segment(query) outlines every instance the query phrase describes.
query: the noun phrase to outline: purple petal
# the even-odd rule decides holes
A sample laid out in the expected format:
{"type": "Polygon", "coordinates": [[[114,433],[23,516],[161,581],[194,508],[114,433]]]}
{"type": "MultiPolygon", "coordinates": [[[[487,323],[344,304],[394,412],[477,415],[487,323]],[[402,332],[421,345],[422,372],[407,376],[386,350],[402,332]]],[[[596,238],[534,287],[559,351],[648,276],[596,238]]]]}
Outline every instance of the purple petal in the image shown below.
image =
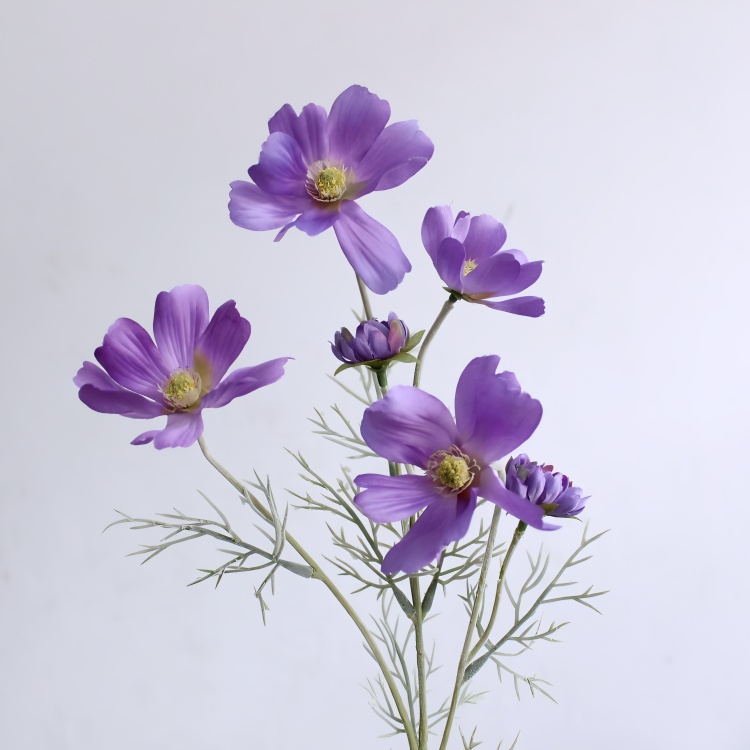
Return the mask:
{"type": "Polygon", "coordinates": [[[440,246],[435,264],[436,269],[440,277],[449,288],[459,291],[463,291],[464,283],[464,278],[463,271],[466,258],[465,250],[463,244],[457,240],[449,237],[444,240],[440,246]]]}
{"type": "Polygon", "coordinates": [[[243,181],[234,181],[231,185],[229,208],[230,218],[233,223],[243,228],[260,231],[280,228],[293,220],[313,199],[305,200],[297,197],[279,196],[270,195],[264,192],[254,184],[243,181]]]}
{"type": "Polygon", "coordinates": [[[160,449],[178,447],[189,447],[200,437],[204,429],[203,421],[200,410],[195,411],[175,413],[168,416],[166,428],[159,430],[153,430],[140,434],[130,443],[134,445],[141,445],[153,442],[155,448],[160,449]]]}
{"type": "Polygon", "coordinates": [[[201,403],[204,408],[218,408],[226,405],[236,398],[247,394],[279,380],[284,375],[284,365],[290,358],[285,357],[269,361],[260,365],[239,369],[233,372],[216,387],[202,399],[201,403]]]}
{"type": "Polygon", "coordinates": [[[113,381],[105,372],[91,362],[85,362],[74,379],[74,383],[79,387],[79,397],[81,401],[95,411],[102,413],[111,413],[138,419],[150,418],[164,414],[164,406],[140,395],[127,390],[113,381]]]}
{"type": "Polygon", "coordinates": [[[541,420],[542,408],[540,403],[522,391],[514,374],[510,372],[495,374],[500,358],[496,355],[474,358],[464,370],[457,385],[455,401],[456,421],[461,440],[461,448],[482,465],[487,465],[512,452],[531,436],[541,420]]]}
{"type": "Polygon", "coordinates": [[[437,264],[438,252],[443,240],[451,236],[451,231],[453,224],[453,217],[451,208],[448,206],[437,206],[428,209],[423,220],[421,231],[421,236],[424,247],[435,264],[437,264]]]}
{"type": "Polygon", "coordinates": [[[353,85],[340,94],[332,105],[328,120],[329,158],[342,160],[346,166],[356,166],[367,152],[385,127],[390,116],[390,107],[387,101],[381,99],[361,86],[353,85]]]}
{"type": "Polygon", "coordinates": [[[365,411],[361,426],[362,437],[371,449],[388,460],[417,465],[424,469],[430,456],[438,450],[446,450],[456,443],[458,433],[448,408],[435,397],[417,388],[399,385],[390,389],[384,398],[374,403],[365,411]]]}
{"type": "Polygon", "coordinates": [[[542,530],[554,530],[561,527],[544,521],[544,510],[539,506],[505,488],[494,470],[489,466],[482,470],[478,487],[479,496],[486,498],[510,514],[535,528],[542,530]]]}
{"type": "Polygon", "coordinates": [[[339,208],[338,204],[328,204],[320,203],[311,206],[303,211],[299,217],[294,223],[297,228],[310,236],[316,236],[332,226],[336,222],[339,217],[339,208]]]}
{"type": "Polygon", "coordinates": [[[340,203],[340,215],[334,226],[339,243],[347,259],[367,287],[377,294],[384,294],[396,288],[411,267],[396,238],[387,228],[373,219],[353,201],[345,200],[340,203]]]}
{"type": "Polygon", "coordinates": [[[327,115],[324,108],[315,104],[307,104],[298,116],[290,105],[286,104],[269,120],[269,133],[282,132],[290,136],[297,142],[304,160],[308,165],[316,161],[324,159],[328,156],[328,136],[326,131],[327,115]]]}
{"type": "Polygon", "coordinates": [[[524,316],[536,318],[544,314],[545,310],[545,304],[543,299],[535,296],[525,296],[507,300],[496,301],[478,300],[474,301],[478,303],[493,309],[524,316]]]}
{"type": "MultiPolygon", "coordinates": [[[[500,252],[493,256],[482,260],[477,264],[476,268],[465,276],[463,282],[463,291],[467,294],[494,296],[512,294],[522,267],[510,253],[500,252]]],[[[467,257],[475,257],[467,250],[467,257]]]]}
{"type": "Polygon", "coordinates": [[[277,132],[270,135],[263,145],[258,163],[248,170],[250,177],[261,190],[275,196],[293,196],[303,200],[309,197],[305,184],[307,169],[299,146],[293,138],[283,133],[277,132]]]}
{"type": "Polygon", "coordinates": [[[405,475],[393,477],[376,474],[363,474],[355,478],[355,484],[366,489],[355,496],[354,503],[369,519],[377,523],[391,523],[407,518],[436,500],[444,500],[443,496],[436,490],[434,482],[428,477],[423,475],[405,475]]]}
{"type": "Polygon", "coordinates": [[[204,390],[210,391],[219,383],[239,355],[249,339],[251,331],[250,323],[239,315],[234,300],[229,300],[216,310],[196,346],[194,354],[194,366],[201,376],[204,390]]]}
{"type": "Polygon", "coordinates": [[[120,318],[110,326],[101,346],[95,350],[95,357],[113,379],[127,389],[148,397],[158,402],[163,401],[159,387],[169,379],[171,369],[143,327],[131,319],[120,318]]]}
{"type": "Polygon", "coordinates": [[[499,251],[508,236],[504,226],[492,216],[485,214],[471,216],[468,233],[463,241],[466,249],[467,256],[478,261],[488,258],[499,251]]]}
{"type": "Polygon", "coordinates": [[[432,156],[434,147],[429,138],[419,128],[416,120],[395,123],[385,128],[356,168],[355,176],[358,183],[363,183],[364,187],[360,195],[376,190],[383,190],[395,187],[406,181],[423,167],[432,156]]]}
{"type": "Polygon", "coordinates": [[[383,573],[392,574],[402,571],[408,574],[415,573],[435,560],[445,547],[451,543],[460,539],[467,533],[476,504],[476,494],[471,492],[468,499],[460,499],[455,496],[442,498],[428,507],[401,541],[394,545],[385,556],[382,566],[383,573]]]}
{"type": "Polygon", "coordinates": [[[185,285],[174,288],[169,292],[160,292],[156,298],[154,317],[154,335],[157,346],[170,370],[193,366],[193,355],[196,344],[208,325],[209,305],[207,294],[202,287],[195,285],[185,285]]]}

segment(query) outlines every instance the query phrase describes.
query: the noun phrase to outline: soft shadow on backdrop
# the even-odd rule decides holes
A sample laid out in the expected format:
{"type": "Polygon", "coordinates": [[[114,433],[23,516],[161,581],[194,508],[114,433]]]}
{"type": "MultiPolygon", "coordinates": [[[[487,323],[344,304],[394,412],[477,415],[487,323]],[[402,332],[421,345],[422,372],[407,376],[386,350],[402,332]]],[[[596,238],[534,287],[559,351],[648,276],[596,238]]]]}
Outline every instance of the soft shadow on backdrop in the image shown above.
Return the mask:
{"type": "MultiPolygon", "coordinates": [[[[740,520],[742,462],[748,449],[746,314],[748,170],[748,6],[742,2],[413,2],[409,3],[87,2],[5,4],[0,11],[3,118],[0,128],[4,413],[0,493],[0,745],[13,750],[155,748],[398,747],[396,739],[383,741],[360,686],[373,671],[355,629],[319,589],[299,579],[281,578],[264,629],[249,576],[187,589],[196,568],[217,559],[211,544],[173,552],[142,567],[125,555],[146,539],[121,528],[100,534],[117,509],[141,516],[173,508],[203,513],[196,487],[232,508],[236,500],[193,449],[160,452],[128,445],[142,424],[90,412],[78,402],[71,378],[119,315],[149,323],[156,292],[188,281],[205,285],[214,306],[231,297],[254,327],[242,366],[289,354],[297,358],[275,389],[207,415],[207,437],[214,451],[241,475],[269,473],[280,497],[301,486],[283,446],[301,450],[325,470],[343,458],[311,437],[307,416],[336,399],[356,413],[324,376],[335,368],[327,343],[358,304],[352,273],[330,232],[313,239],[293,231],[281,242],[233,227],[226,212],[228,185],[257,159],[268,119],[282,104],[330,103],[350,83],[361,83],[391,102],[394,120],[417,118],[437,148],[430,164],[402,188],[366,198],[362,205],[397,234],[415,269],[394,295],[373,301],[379,316],[395,309],[415,330],[429,325],[445,295],[418,238],[425,209],[438,203],[506,219],[510,245],[547,262],[539,287],[549,313],[537,322],[470,307],[453,314],[431,353],[422,385],[447,400],[467,359],[496,351],[546,410],[527,451],[567,471],[593,495],[587,514],[594,530],[612,528],[585,576],[613,592],[601,601],[603,617],[575,607],[558,615],[572,621],[559,644],[543,644],[526,664],[552,682],[558,703],[522,696],[486,675],[487,697],[459,718],[491,747],[523,730],[518,748],[750,748],[743,693],[749,646],[738,625],[747,618],[748,545],[740,520]]],[[[295,511],[290,528],[316,549],[325,537],[322,519],[295,511]]],[[[580,529],[569,527],[546,540],[554,551],[569,548],[580,529]]],[[[463,622],[456,602],[435,625],[444,635],[463,622]]]]}

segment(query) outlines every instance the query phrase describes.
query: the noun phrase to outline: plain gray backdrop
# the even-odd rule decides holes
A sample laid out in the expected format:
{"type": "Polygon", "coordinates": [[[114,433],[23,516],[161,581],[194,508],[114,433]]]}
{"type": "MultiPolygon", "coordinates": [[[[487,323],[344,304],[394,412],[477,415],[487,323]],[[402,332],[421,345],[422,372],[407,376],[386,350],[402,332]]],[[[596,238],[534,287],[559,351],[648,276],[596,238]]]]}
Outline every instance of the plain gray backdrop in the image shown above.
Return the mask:
{"type": "MultiPolygon", "coordinates": [[[[570,622],[557,644],[542,644],[517,668],[550,680],[557,704],[482,674],[483,701],[460,712],[460,726],[492,748],[521,732],[518,749],[750,749],[746,693],[748,596],[744,477],[748,447],[747,338],[750,8],[746,2],[657,0],[301,2],[6,0],[0,9],[3,119],[0,125],[3,354],[0,513],[0,746],[9,750],[283,748],[401,748],[402,738],[383,740],[362,686],[375,672],[351,623],[317,584],[281,575],[264,628],[249,574],[188,588],[197,570],[221,559],[210,543],[176,549],[143,566],[125,555],[156,536],[119,527],[101,534],[116,513],[206,512],[196,488],[205,491],[249,532],[251,521],[196,448],[165,451],[128,445],[145,424],[89,411],[79,402],[71,378],[117,316],[133,317],[149,328],[156,294],[183,282],[205,285],[214,308],[231,297],[254,327],[239,367],[286,355],[296,357],[280,383],[206,415],[206,437],[214,452],[240,476],[269,473],[282,503],[303,486],[284,447],[301,451],[322,470],[332,471],[345,454],[311,435],[307,418],[336,400],[357,420],[357,407],[325,378],[336,367],[327,343],[359,304],[352,273],[330,231],[314,239],[292,230],[282,242],[232,226],[226,210],[228,185],[256,161],[270,117],[283,103],[329,105],[345,87],[358,82],[390,101],[394,120],[416,118],[437,147],[431,163],[403,187],[364,198],[362,206],[396,233],[415,268],[395,294],[372,300],[379,317],[394,309],[415,330],[429,326],[446,296],[418,237],[424,211],[436,204],[505,220],[510,244],[546,264],[536,291],[547,299],[547,316],[533,321],[463,304],[448,320],[426,363],[423,386],[450,403],[458,374],[471,357],[496,352],[544,407],[546,416],[525,449],[572,475],[592,496],[585,514],[593,532],[611,528],[579,579],[612,592],[599,601],[602,616],[573,605],[550,615],[570,622]]],[[[449,683],[465,621],[454,591],[431,627],[449,683]]],[[[293,509],[288,525],[313,551],[327,553],[324,518],[293,509]]],[[[555,556],[574,546],[582,528],[573,522],[544,540],[555,556]]],[[[538,549],[538,533],[524,540],[530,552],[538,549]]]]}

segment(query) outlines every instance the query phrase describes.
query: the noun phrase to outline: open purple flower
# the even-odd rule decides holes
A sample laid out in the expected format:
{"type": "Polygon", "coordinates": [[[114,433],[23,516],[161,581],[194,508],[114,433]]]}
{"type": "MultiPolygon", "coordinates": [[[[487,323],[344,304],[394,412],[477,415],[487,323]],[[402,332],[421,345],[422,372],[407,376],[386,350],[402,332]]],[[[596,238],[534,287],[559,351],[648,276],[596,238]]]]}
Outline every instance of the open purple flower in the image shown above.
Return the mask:
{"type": "Polygon", "coordinates": [[[329,115],[320,105],[307,104],[298,115],[287,103],[269,121],[269,136],[263,145],[258,163],[247,170],[253,182],[236,181],[231,184],[229,209],[231,220],[240,227],[253,230],[281,229],[275,239],[280,240],[293,225],[312,237],[333,226],[343,252],[355,271],[372,291],[383,294],[396,288],[411,267],[395,236],[361,209],[355,200],[371,192],[396,187],[418,172],[432,156],[434,146],[414,120],[386,125],[390,117],[390,105],[365,88],[357,85],[348,88],[335,99],[329,115]]]}
{"type": "Polygon", "coordinates": [[[455,422],[443,402],[419,389],[407,386],[396,386],[365,411],[361,427],[362,437],[372,450],[390,461],[415,465],[426,471],[424,475],[385,476],[376,474],[362,474],[354,482],[365,490],[356,495],[354,502],[367,517],[378,523],[389,523],[402,520],[425,509],[408,533],[386,554],[382,567],[384,573],[414,573],[433,561],[447,545],[462,538],[467,533],[478,495],[487,499],[535,528],[551,529],[544,521],[544,510],[505,488],[491,464],[508,454],[525,441],[536,429],[542,414],[541,404],[523,391],[512,372],[496,373],[500,358],[492,355],[476,358],[467,365],[458,382],[455,398],[455,422]]]}
{"type": "Polygon", "coordinates": [[[542,261],[529,262],[523,252],[516,249],[500,251],[507,237],[505,226],[487,214],[472,216],[465,212],[459,212],[454,222],[452,211],[449,205],[429,208],[424,218],[421,232],[423,243],[437,271],[449,290],[465,301],[481,304],[491,308],[529,317],[540,317],[544,312],[544,300],[534,296],[516,297],[512,299],[490,301],[494,298],[514,295],[528,288],[539,278],[542,270],[542,261]]]}
{"type": "Polygon", "coordinates": [[[531,462],[526,454],[520,454],[508,461],[506,468],[506,488],[542,508],[546,515],[565,518],[576,516],[585,508],[585,503],[588,497],[583,497],[581,488],[574,486],[568,477],[554,470],[553,465],[540,465],[535,462],[531,462]]]}
{"type": "Polygon", "coordinates": [[[142,433],[131,442],[137,445],[153,442],[156,448],[191,446],[203,432],[202,409],[222,407],[234,399],[281,379],[288,358],[279,358],[257,366],[238,369],[225,378],[226,372],[239,355],[250,337],[251,324],[240,316],[232,300],[221,305],[209,321],[209,305],[206,291],[201,286],[183,285],[157,295],[154,316],[154,342],[144,328],[131,319],[119,318],[109,329],[95,355],[101,367],[87,360],[74,378],[81,401],[97,412],[118,414],[139,420],[167,415],[166,428],[142,433]]]}

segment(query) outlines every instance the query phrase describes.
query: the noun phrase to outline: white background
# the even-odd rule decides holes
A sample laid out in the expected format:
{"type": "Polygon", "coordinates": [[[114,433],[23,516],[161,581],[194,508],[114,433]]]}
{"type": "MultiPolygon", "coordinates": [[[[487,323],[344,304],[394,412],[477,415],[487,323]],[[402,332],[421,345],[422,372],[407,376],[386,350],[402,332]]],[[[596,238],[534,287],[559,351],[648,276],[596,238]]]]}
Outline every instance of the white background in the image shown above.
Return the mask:
{"type": "MultiPolygon", "coordinates": [[[[283,447],[301,450],[325,470],[343,457],[311,436],[306,418],[336,398],[357,419],[357,408],[325,380],[335,364],[326,343],[359,305],[352,275],[331,232],[314,239],[292,230],[282,242],[232,226],[226,212],[228,185],[256,161],[269,117],[283,104],[330,103],[343,88],[358,82],[390,101],[394,120],[417,118],[437,148],[429,165],[403,187],[363,199],[362,205],[397,234],[415,269],[395,294],[373,301],[378,316],[395,309],[414,330],[428,326],[446,296],[418,238],[425,208],[440,203],[506,220],[510,245],[547,262],[536,292],[547,298],[547,316],[533,321],[462,304],[451,316],[429,355],[422,385],[450,403],[458,374],[471,357],[495,352],[545,408],[545,418],[526,449],[571,474],[592,496],[585,515],[594,531],[611,528],[579,579],[613,591],[600,601],[602,617],[576,606],[551,615],[573,623],[519,667],[551,680],[558,703],[515,693],[487,670],[479,686],[492,692],[460,713],[460,725],[493,748],[521,732],[518,749],[750,748],[746,701],[748,566],[744,484],[748,443],[747,350],[749,64],[747,3],[682,1],[376,2],[5,1],[0,12],[3,120],[0,126],[3,349],[0,512],[0,747],[12,749],[402,748],[403,739],[382,740],[361,686],[374,672],[353,626],[320,585],[281,575],[266,628],[261,625],[251,574],[187,589],[194,572],[220,559],[210,543],[172,551],[143,567],[125,554],[155,537],[120,527],[101,534],[118,509],[143,516],[179,507],[203,515],[199,487],[250,528],[230,489],[203,462],[198,449],[163,451],[128,445],[145,423],[92,413],[79,403],[71,378],[117,316],[129,316],[149,326],[156,293],[188,281],[206,286],[214,308],[231,297],[254,327],[240,367],[287,354],[296,358],[280,383],[206,416],[207,438],[215,453],[241,476],[270,473],[280,500],[302,486],[283,447]]],[[[455,662],[463,619],[454,593],[432,626],[447,682],[455,662]]],[[[313,550],[325,549],[323,517],[293,511],[289,528],[313,550]]],[[[574,546],[581,527],[573,522],[545,540],[557,555],[574,546]]],[[[535,552],[539,535],[524,541],[535,552]]]]}

